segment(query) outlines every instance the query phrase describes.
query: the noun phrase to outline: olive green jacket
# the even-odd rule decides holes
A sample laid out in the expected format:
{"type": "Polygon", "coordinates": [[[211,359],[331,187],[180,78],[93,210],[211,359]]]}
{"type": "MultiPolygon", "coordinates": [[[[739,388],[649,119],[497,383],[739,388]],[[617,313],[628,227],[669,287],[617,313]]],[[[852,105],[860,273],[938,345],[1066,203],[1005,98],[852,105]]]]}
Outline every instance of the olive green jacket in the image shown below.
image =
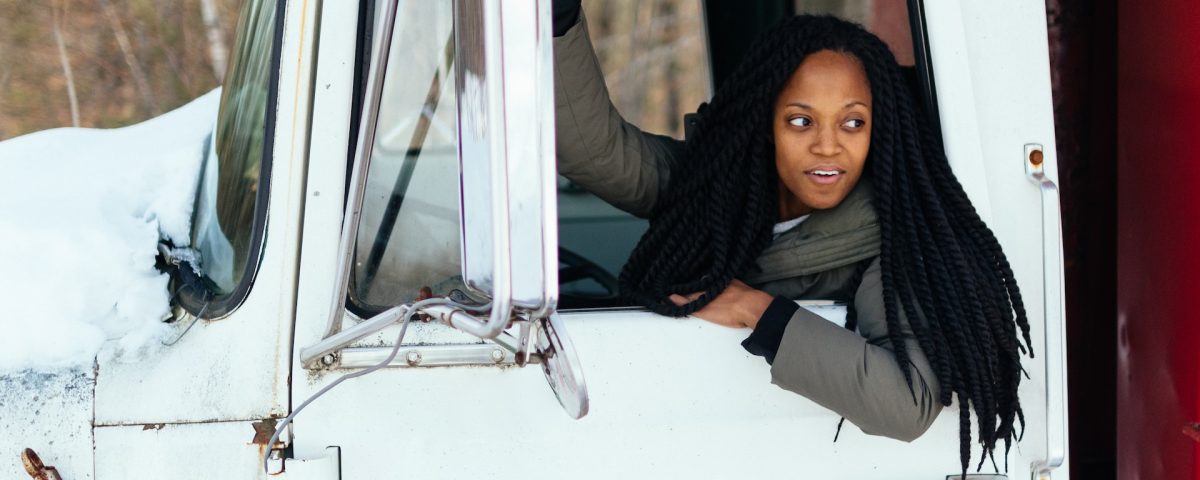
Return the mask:
{"type": "MultiPolygon", "coordinates": [[[[906,339],[914,377],[911,391],[893,354],[885,320],[879,259],[879,232],[872,204],[869,182],[863,181],[834,209],[816,211],[799,226],[777,237],[758,259],[758,269],[741,280],[771,294],[794,299],[827,299],[853,301],[858,314],[858,332],[849,331],[802,308],[791,317],[771,368],[773,384],[802,395],[845,417],[867,433],[911,441],[926,431],[940,411],[938,382],[901,312],[902,337],[906,339]],[[874,258],[856,286],[852,282],[859,264],[874,258]]],[[[557,147],[559,172],[613,205],[641,217],[648,216],[660,191],[669,188],[671,168],[683,154],[683,142],[669,137],[646,133],[623,119],[612,104],[588,34],[586,21],[582,13],[577,24],[554,41],[557,147]]]]}

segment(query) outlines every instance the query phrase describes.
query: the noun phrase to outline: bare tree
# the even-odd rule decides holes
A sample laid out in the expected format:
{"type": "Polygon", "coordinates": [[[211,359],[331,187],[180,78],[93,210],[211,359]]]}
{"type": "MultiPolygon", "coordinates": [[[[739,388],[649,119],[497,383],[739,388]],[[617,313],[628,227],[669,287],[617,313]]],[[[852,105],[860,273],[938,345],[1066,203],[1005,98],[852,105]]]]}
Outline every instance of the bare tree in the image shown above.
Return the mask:
{"type": "Polygon", "coordinates": [[[131,75],[147,109],[155,115],[162,112],[151,89],[145,73],[133,52],[132,47],[125,29],[121,23],[118,15],[109,0],[99,0],[103,12],[113,31],[125,61],[130,70],[131,75]]]}
{"type": "Polygon", "coordinates": [[[223,81],[227,60],[227,49],[225,45],[220,27],[220,21],[215,0],[200,0],[201,9],[209,47],[209,56],[213,72],[218,82],[223,81]]]}
{"type": "Polygon", "coordinates": [[[60,61],[66,82],[68,97],[72,119],[72,124],[75,128],[80,126],[80,118],[77,94],[76,94],[74,78],[71,68],[70,60],[66,50],[64,37],[61,26],[62,18],[66,13],[61,1],[55,1],[52,5],[52,30],[57,46],[60,61]]]}

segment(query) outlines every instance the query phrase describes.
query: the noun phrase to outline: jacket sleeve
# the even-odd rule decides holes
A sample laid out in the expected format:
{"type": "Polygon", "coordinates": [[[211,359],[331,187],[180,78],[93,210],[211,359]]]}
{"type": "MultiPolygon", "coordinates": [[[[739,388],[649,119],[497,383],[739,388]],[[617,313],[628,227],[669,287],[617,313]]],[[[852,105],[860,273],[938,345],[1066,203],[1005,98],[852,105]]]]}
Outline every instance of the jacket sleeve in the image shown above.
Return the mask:
{"type": "Polygon", "coordinates": [[[669,168],[682,152],[682,142],[666,136],[649,134],[623,119],[611,101],[600,66],[589,37],[585,15],[581,12],[576,24],[560,37],[554,38],[554,71],[556,118],[556,137],[559,173],[616,207],[640,217],[648,217],[660,192],[669,181],[669,168]]]}
{"type": "Polygon", "coordinates": [[[938,381],[926,357],[916,341],[905,317],[901,311],[902,336],[907,340],[913,382],[911,391],[893,355],[893,347],[888,336],[883,302],[879,260],[877,258],[865,272],[854,299],[858,317],[859,334],[838,326],[802,308],[797,310],[788,323],[771,369],[773,383],[785,389],[800,394],[845,417],[866,433],[911,441],[923,434],[935,420],[941,409],[938,381]]]}

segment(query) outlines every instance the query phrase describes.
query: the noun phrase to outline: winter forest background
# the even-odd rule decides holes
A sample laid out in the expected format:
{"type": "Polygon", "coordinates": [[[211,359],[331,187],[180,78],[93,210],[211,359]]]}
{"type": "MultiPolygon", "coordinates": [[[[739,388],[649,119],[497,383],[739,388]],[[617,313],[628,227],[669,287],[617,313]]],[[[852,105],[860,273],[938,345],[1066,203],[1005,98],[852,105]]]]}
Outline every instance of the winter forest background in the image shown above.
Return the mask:
{"type": "MultiPolygon", "coordinates": [[[[44,129],[69,126],[111,128],[133,124],[171,110],[220,85],[243,0],[0,0],[0,140],[44,129]]],[[[615,102],[625,118],[650,131],[682,137],[682,115],[710,97],[711,89],[700,0],[584,0],[591,34],[615,102]]],[[[888,39],[892,23],[907,28],[907,22],[882,22],[878,17],[905,5],[901,0],[795,0],[796,11],[831,13],[864,23],[888,39]]]]}
{"type": "Polygon", "coordinates": [[[71,126],[110,128],[136,123],[175,108],[219,85],[224,74],[226,50],[231,43],[242,0],[52,0],[33,2],[26,0],[0,0],[0,140],[48,128],[71,126]]]}
{"type": "MultiPolygon", "coordinates": [[[[242,0],[0,0],[0,140],[44,129],[68,126],[111,128],[133,124],[168,111],[220,85],[242,0]]],[[[707,64],[693,59],[704,58],[699,0],[667,0],[645,1],[611,0],[605,8],[589,8],[592,33],[614,91],[631,92],[615,100],[628,117],[649,130],[681,134],[680,112],[694,107],[709,96],[707,64]],[[627,88],[632,82],[649,88],[627,88]]]]}

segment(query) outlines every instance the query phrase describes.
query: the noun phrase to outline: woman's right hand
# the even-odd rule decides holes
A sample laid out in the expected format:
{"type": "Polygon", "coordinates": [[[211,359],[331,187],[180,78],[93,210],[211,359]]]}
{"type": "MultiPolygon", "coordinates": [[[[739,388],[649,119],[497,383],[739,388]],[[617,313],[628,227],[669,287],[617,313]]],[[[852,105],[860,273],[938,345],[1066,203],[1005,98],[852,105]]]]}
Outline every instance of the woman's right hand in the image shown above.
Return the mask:
{"type": "MultiPolygon", "coordinates": [[[[763,291],[752,288],[743,282],[735,279],[725,290],[703,308],[693,315],[713,323],[732,328],[747,328],[754,329],[761,317],[773,300],[772,296],[763,291]]],[[[670,301],[680,307],[700,297],[701,291],[686,296],[674,294],[669,297],[670,301]]]]}

